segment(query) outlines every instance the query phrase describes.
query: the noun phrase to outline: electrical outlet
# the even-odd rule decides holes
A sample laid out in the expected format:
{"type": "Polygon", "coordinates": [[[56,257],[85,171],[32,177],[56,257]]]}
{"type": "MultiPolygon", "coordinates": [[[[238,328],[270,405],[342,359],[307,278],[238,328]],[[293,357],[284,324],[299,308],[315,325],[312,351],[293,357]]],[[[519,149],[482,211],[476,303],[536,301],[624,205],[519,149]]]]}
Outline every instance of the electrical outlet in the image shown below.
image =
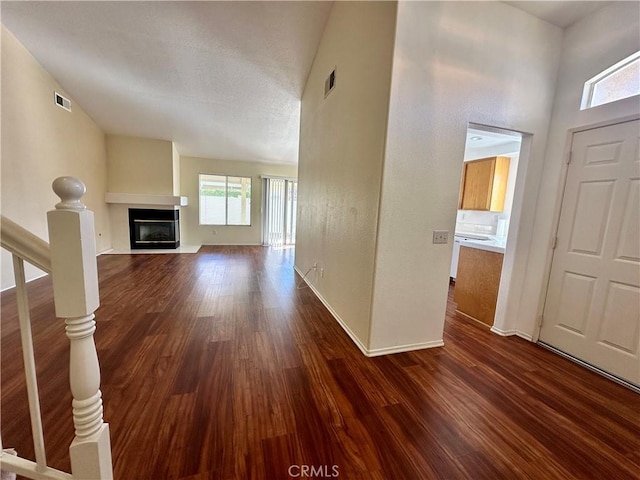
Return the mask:
{"type": "Polygon", "coordinates": [[[324,276],[324,268],[320,268],[320,277],[323,278],[324,276]]]}
{"type": "Polygon", "coordinates": [[[433,239],[432,243],[435,244],[447,244],[448,242],[448,231],[438,230],[434,230],[433,233],[433,239]]]}

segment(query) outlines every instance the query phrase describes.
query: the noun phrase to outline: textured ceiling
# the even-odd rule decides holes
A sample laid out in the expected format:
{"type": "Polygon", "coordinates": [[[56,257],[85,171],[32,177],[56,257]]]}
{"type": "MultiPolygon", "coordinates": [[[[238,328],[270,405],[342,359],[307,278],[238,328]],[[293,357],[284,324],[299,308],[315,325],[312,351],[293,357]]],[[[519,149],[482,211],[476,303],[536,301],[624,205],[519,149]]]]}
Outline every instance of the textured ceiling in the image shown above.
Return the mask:
{"type": "Polygon", "coordinates": [[[211,158],[296,164],[298,149],[300,98],[332,4],[328,2],[10,2],[2,1],[2,22],[26,47],[41,64],[107,133],[173,140],[181,154],[211,158]]]}
{"type": "MultiPolygon", "coordinates": [[[[300,98],[332,4],[326,1],[310,2],[237,1],[231,2],[55,2],[1,1],[2,22],[30,51],[39,62],[106,132],[174,141],[182,155],[224,159],[296,164],[298,153],[300,98]]],[[[608,2],[561,1],[549,2],[506,2],[561,27],[567,26],[608,2]]]]}

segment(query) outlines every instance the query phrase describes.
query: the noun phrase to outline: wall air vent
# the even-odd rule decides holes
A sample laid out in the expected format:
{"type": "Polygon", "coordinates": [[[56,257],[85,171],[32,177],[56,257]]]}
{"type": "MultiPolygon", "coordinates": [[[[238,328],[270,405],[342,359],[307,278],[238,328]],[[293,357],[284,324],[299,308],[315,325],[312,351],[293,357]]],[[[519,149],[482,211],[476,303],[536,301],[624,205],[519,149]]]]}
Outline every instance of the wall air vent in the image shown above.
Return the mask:
{"type": "Polygon", "coordinates": [[[326,80],[324,86],[324,93],[325,99],[329,93],[334,89],[336,80],[336,71],[335,67],[326,80]]]}
{"type": "Polygon", "coordinates": [[[69,99],[68,99],[56,92],[54,92],[54,100],[56,104],[57,105],[62,108],[70,112],[71,110],[71,103],[69,99]]]}

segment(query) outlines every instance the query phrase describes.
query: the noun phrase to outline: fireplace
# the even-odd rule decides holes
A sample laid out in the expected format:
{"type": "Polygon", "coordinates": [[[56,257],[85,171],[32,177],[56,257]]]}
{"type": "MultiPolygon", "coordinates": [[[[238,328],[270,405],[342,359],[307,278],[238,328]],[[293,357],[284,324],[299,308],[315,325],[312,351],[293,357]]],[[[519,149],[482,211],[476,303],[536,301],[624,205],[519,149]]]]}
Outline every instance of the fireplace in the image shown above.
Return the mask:
{"type": "Polygon", "coordinates": [[[134,209],[130,207],[129,215],[130,245],[132,249],[174,249],[180,246],[179,210],[134,209]]]}

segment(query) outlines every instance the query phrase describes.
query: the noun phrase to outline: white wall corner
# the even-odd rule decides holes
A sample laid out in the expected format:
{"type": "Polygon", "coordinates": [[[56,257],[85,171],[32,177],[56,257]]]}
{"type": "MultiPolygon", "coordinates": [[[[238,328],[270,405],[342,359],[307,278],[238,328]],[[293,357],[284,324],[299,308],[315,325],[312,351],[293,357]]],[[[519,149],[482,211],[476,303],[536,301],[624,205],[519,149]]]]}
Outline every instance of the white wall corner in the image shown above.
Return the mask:
{"type": "Polygon", "coordinates": [[[305,278],[304,273],[295,265],[294,269],[300,276],[307,285],[335,319],[359,349],[365,356],[371,356],[369,350],[365,345],[349,327],[346,323],[335,311],[314,286],[305,278]]]}
{"type": "Polygon", "coordinates": [[[398,345],[371,349],[367,348],[365,345],[349,327],[346,323],[328,303],[316,288],[304,277],[304,273],[295,265],[294,270],[302,277],[307,285],[335,319],[363,354],[368,357],[373,357],[385,355],[412,351],[444,346],[443,340],[438,340],[409,344],[398,345]]]}

